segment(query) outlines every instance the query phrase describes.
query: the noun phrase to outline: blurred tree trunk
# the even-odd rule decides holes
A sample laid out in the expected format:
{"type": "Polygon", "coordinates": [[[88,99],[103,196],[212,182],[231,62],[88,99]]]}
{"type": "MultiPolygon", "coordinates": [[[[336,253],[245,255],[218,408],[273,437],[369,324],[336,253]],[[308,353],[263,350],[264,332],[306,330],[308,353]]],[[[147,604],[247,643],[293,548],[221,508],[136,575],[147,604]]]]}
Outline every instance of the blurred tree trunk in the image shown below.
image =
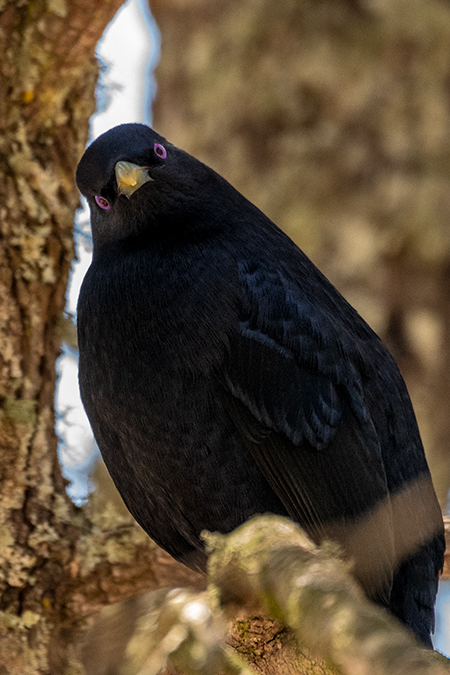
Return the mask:
{"type": "Polygon", "coordinates": [[[229,0],[149,0],[162,35],[162,55],[157,74],[158,86],[154,126],[171,140],[214,167],[290,234],[387,342],[398,361],[412,395],[440,499],[444,503],[450,482],[449,442],[450,360],[450,103],[450,5],[436,0],[325,0],[318,2],[311,0],[229,0]]]}

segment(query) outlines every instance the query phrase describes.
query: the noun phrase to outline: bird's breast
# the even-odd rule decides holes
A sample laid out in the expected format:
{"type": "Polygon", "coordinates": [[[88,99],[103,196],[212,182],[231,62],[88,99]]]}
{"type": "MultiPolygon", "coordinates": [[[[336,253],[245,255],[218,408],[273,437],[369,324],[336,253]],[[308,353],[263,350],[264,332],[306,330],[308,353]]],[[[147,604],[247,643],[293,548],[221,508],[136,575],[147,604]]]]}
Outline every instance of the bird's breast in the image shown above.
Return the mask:
{"type": "Polygon", "coordinates": [[[151,264],[148,259],[144,262],[136,259],[92,265],[83,283],[80,295],[78,315],[78,326],[80,357],[80,382],[83,396],[100,396],[115,400],[132,395],[153,403],[155,408],[165,409],[168,401],[181,401],[188,395],[187,391],[206,383],[212,372],[222,361],[227,348],[228,328],[236,321],[230,289],[225,274],[210,274],[211,265],[203,265],[196,259],[184,260],[178,265],[173,260],[165,264],[151,264]]]}

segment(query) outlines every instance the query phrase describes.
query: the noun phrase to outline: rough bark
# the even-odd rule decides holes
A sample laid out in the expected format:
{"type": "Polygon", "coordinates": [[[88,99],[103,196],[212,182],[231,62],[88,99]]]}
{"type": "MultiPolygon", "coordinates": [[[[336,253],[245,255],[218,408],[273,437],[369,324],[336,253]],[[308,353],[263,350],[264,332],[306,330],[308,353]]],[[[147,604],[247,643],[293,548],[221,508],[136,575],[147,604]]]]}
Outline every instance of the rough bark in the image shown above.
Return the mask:
{"type": "Polygon", "coordinates": [[[1,237],[0,260],[0,480],[1,574],[0,655],[5,674],[63,672],[67,644],[64,635],[65,601],[79,528],[74,507],[68,502],[58,463],[53,410],[56,358],[59,350],[58,325],[63,312],[67,279],[74,251],[72,236],[73,215],[79,199],[73,182],[74,168],[87,140],[88,120],[93,111],[97,66],[92,54],[95,44],[119,3],[59,2],[3,3],[0,16],[0,47],[2,55],[0,75],[0,169],[1,237]]]}
{"type": "MultiPolygon", "coordinates": [[[[122,1],[94,2],[57,0],[50,2],[3,2],[0,8],[0,260],[0,672],[10,675],[59,675],[80,668],[73,654],[71,629],[91,610],[138,590],[159,587],[175,564],[160,552],[128,520],[122,530],[116,526],[125,520],[115,520],[109,532],[101,532],[103,526],[74,507],[68,500],[57,457],[57,441],[54,430],[55,362],[60,349],[59,327],[65,303],[66,286],[73,254],[72,223],[80,199],[74,183],[75,166],[86,145],[90,117],[95,107],[94,93],[98,72],[94,49],[103,31],[122,1]],[[149,572],[156,563],[159,575],[149,572]]],[[[183,570],[180,579],[190,584],[193,578],[183,570]]]]}

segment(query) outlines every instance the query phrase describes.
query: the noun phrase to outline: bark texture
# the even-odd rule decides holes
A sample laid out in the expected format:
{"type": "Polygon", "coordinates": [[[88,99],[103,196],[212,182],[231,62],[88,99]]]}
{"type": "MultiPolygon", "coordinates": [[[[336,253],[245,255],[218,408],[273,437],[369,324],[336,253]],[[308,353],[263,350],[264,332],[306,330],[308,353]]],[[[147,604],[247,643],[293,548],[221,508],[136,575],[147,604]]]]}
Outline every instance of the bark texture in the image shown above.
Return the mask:
{"type": "Polygon", "coordinates": [[[87,140],[88,120],[93,111],[97,66],[93,57],[94,46],[119,3],[65,2],[61,0],[49,3],[2,2],[0,17],[0,48],[2,55],[0,70],[0,205],[0,448],[0,592],[0,651],[2,667],[7,674],[62,673],[70,655],[64,635],[65,602],[79,529],[74,508],[67,499],[58,462],[53,410],[55,379],[55,362],[60,346],[57,328],[64,308],[66,284],[74,252],[72,236],[73,215],[79,201],[73,178],[75,166],[87,140]]]}
{"type": "MultiPolygon", "coordinates": [[[[103,30],[121,4],[121,0],[98,2],[53,0],[49,2],[2,2],[0,6],[0,251],[0,670],[3,675],[58,675],[81,672],[73,650],[73,627],[93,610],[139,589],[159,587],[176,564],[154,547],[128,517],[112,518],[105,533],[106,523],[76,509],[67,498],[58,462],[54,420],[55,363],[60,347],[60,323],[65,303],[66,284],[74,251],[72,235],[73,216],[80,200],[74,181],[75,167],[88,139],[89,119],[95,108],[94,91],[99,70],[93,53],[103,30]],[[159,572],[152,576],[151,567],[157,561],[159,572]]],[[[191,584],[192,576],[182,571],[181,579],[191,584]]]]}

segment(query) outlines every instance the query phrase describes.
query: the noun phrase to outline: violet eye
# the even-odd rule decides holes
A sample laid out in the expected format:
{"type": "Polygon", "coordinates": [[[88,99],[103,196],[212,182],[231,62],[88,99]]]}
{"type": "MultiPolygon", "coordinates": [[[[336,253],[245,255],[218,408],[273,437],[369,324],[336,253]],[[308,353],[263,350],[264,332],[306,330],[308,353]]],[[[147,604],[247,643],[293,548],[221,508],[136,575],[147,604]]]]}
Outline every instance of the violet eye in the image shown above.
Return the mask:
{"type": "Polygon", "coordinates": [[[155,143],[153,148],[156,155],[162,159],[165,159],[167,156],[167,152],[163,145],[159,144],[160,143],[155,143]]]}
{"type": "Polygon", "coordinates": [[[95,201],[99,207],[105,210],[109,210],[110,208],[110,204],[107,199],[101,196],[97,195],[95,197],[95,201]]]}

